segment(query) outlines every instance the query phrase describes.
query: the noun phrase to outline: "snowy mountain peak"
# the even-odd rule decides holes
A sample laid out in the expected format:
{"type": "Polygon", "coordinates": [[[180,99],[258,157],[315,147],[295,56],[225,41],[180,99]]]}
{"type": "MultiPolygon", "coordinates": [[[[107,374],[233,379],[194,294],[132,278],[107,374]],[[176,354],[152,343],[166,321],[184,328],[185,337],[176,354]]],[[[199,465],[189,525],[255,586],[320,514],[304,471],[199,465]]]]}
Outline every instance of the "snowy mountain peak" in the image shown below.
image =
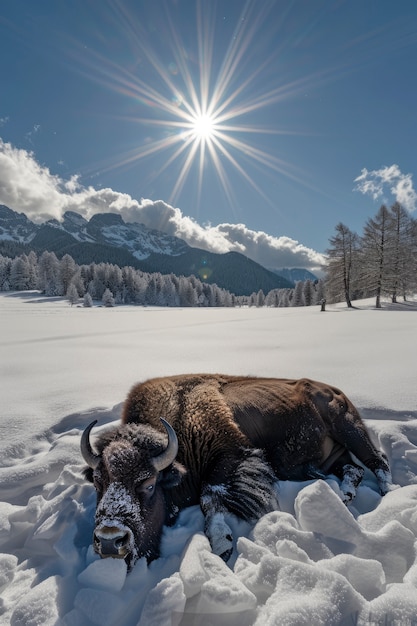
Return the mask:
{"type": "Polygon", "coordinates": [[[89,222],[90,227],[99,227],[118,226],[122,226],[126,224],[120,214],[112,213],[99,213],[92,216],[89,222]]]}
{"type": "Polygon", "coordinates": [[[84,264],[101,262],[112,263],[121,267],[132,266],[150,273],[157,272],[167,274],[173,273],[180,277],[194,275],[210,283],[214,283],[236,295],[247,295],[262,290],[265,294],[274,289],[293,287],[292,283],[280,276],[269,271],[249,258],[237,252],[219,254],[191,247],[183,240],[154,229],[150,229],[140,223],[126,223],[119,213],[96,214],[88,220],[79,214],[68,210],[60,220],[52,219],[40,224],[33,223],[24,215],[4,207],[0,212],[0,243],[3,239],[3,250],[8,255],[18,255],[20,250],[25,251],[31,249],[39,253],[44,251],[55,252],[59,257],[69,253],[77,263],[84,264]]]}
{"type": "Polygon", "coordinates": [[[88,221],[82,216],[80,214],[73,211],[66,211],[63,216],[63,223],[74,224],[74,225],[85,226],[87,225],[88,221]]]}
{"type": "Polygon", "coordinates": [[[159,231],[149,229],[142,224],[134,223],[126,224],[120,214],[114,213],[105,213],[93,215],[89,221],[81,215],[73,211],[65,212],[61,221],[52,218],[41,225],[36,225],[22,213],[18,213],[5,206],[0,205],[0,239],[12,241],[19,243],[28,244],[42,231],[43,236],[42,241],[48,236],[46,227],[66,233],[72,237],[78,242],[85,242],[111,246],[125,249],[138,259],[146,259],[153,253],[174,256],[181,255],[189,249],[189,245],[175,236],[171,236],[159,231]]]}
{"type": "Polygon", "coordinates": [[[17,213],[4,205],[0,205],[0,240],[15,241],[21,243],[29,243],[35,235],[35,226],[27,217],[24,213],[17,213]]]}

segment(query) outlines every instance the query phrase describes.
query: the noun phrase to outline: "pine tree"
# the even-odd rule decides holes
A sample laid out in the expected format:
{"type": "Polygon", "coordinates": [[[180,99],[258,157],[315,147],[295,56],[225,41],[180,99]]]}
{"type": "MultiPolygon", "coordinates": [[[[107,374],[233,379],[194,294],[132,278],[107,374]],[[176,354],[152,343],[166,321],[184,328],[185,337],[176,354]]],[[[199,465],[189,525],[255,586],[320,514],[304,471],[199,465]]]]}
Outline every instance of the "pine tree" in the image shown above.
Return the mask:
{"type": "Polygon", "coordinates": [[[12,289],[20,290],[24,290],[29,288],[30,280],[30,266],[26,254],[16,258],[12,261],[10,275],[10,281],[12,289]]]}
{"type": "Polygon", "coordinates": [[[76,272],[72,278],[71,283],[72,284],[76,287],[78,295],[81,297],[84,295],[86,290],[82,276],[82,268],[77,268],[76,272]]]}
{"type": "Polygon", "coordinates": [[[280,290],[278,289],[274,289],[269,291],[265,298],[265,306],[270,307],[278,307],[279,303],[279,294],[280,290]]]}
{"type": "Polygon", "coordinates": [[[38,280],[38,261],[36,253],[34,251],[30,251],[27,257],[29,265],[29,289],[36,289],[38,280]]]}
{"type": "Polygon", "coordinates": [[[305,306],[311,306],[314,302],[314,289],[312,281],[310,279],[306,279],[308,280],[304,281],[303,290],[304,302],[305,306]]]}
{"type": "Polygon", "coordinates": [[[91,295],[87,292],[86,292],[83,298],[83,306],[87,308],[89,308],[93,306],[93,301],[91,295]]]}
{"type": "Polygon", "coordinates": [[[59,262],[55,254],[56,253],[44,251],[41,256],[38,263],[38,289],[46,295],[51,296],[60,295],[59,290],[59,262]]]}
{"type": "Polygon", "coordinates": [[[106,288],[103,294],[102,299],[103,305],[106,307],[114,307],[115,305],[115,301],[112,292],[107,288],[106,288]]]}
{"type": "Polygon", "coordinates": [[[291,304],[291,306],[297,307],[302,306],[304,306],[303,283],[303,281],[297,281],[295,286],[293,298],[291,304]]]}
{"type": "Polygon", "coordinates": [[[10,291],[10,274],[12,261],[9,257],[5,257],[0,254],[0,291],[10,291]]]}
{"type": "Polygon", "coordinates": [[[287,307],[291,306],[291,302],[290,297],[293,292],[293,290],[289,288],[284,289],[280,290],[279,305],[277,306],[282,307],[287,307]]]}
{"type": "Polygon", "coordinates": [[[71,281],[76,272],[76,265],[74,260],[69,254],[65,254],[62,258],[59,263],[59,277],[62,287],[63,293],[67,294],[71,281]]]}
{"type": "Polygon", "coordinates": [[[257,294],[256,297],[256,306],[259,307],[263,307],[265,303],[265,297],[264,293],[262,289],[260,289],[257,294]]]}
{"type": "Polygon", "coordinates": [[[66,297],[72,307],[74,305],[73,304],[77,303],[79,299],[79,295],[77,290],[74,284],[72,283],[71,283],[68,288],[66,295],[66,297]]]}
{"type": "Polygon", "coordinates": [[[320,304],[324,301],[326,300],[326,296],[325,287],[324,281],[320,278],[315,286],[315,304],[320,304]]]}

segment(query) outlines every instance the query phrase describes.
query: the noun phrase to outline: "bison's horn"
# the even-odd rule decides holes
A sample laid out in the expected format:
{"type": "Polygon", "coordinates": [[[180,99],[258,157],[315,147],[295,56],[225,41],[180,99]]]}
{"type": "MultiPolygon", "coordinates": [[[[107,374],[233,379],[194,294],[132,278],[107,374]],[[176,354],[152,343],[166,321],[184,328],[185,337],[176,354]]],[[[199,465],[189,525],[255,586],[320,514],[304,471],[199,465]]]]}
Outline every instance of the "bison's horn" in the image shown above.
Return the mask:
{"type": "Polygon", "coordinates": [[[168,436],[168,444],[166,449],[158,456],[153,458],[153,463],[154,467],[157,471],[161,471],[168,467],[175,459],[177,455],[178,449],[178,440],[175,431],[169,423],[161,417],[161,422],[162,422],[167,432],[168,436]]]}
{"type": "Polygon", "coordinates": [[[101,457],[93,452],[90,442],[89,438],[90,432],[97,422],[97,419],[88,425],[85,429],[82,435],[80,446],[82,455],[85,461],[90,468],[96,469],[101,459],[101,457]]]}

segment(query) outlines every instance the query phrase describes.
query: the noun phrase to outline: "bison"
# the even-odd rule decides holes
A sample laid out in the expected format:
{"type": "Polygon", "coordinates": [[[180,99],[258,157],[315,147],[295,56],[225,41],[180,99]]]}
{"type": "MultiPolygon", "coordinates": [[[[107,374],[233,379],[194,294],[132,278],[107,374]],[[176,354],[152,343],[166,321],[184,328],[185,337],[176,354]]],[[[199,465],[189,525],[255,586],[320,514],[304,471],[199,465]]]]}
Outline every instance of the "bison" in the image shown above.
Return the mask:
{"type": "Polygon", "coordinates": [[[122,424],[97,438],[94,451],[90,442],[90,432],[96,421],[89,425],[82,435],[81,450],[88,467],[85,471],[86,478],[94,483],[97,495],[94,537],[94,549],[100,556],[125,559],[129,568],[143,555],[149,562],[158,557],[163,526],[173,524],[182,508],[199,504],[205,517],[205,530],[214,552],[227,560],[232,552],[232,532],[225,519],[227,512],[251,522],[277,507],[277,480],[303,480],[323,477],[330,473],[339,478],[342,497],[347,504],[354,496],[365,471],[350,454],[375,474],[381,494],[386,494],[392,483],[388,461],[374,446],[357,410],[343,392],[333,386],[307,379],[287,379],[244,377],[216,374],[190,374],[152,379],[134,386],[127,397],[122,414],[122,424]]]}

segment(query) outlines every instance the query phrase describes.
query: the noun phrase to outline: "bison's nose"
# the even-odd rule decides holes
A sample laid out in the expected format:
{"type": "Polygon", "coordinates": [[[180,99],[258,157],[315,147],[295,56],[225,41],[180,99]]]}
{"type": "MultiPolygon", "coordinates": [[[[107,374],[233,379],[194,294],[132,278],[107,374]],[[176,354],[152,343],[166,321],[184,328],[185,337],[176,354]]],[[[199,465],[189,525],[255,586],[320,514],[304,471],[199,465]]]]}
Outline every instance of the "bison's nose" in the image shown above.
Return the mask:
{"type": "Polygon", "coordinates": [[[108,527],[104,526],[95,530],[94,535],[94,547],[96,552],[103,558],[111,557],[116,558],[123,558],[129,553],[129,547],[131,544],[132,534],[129,529],[125,528],[108,527]]]}

